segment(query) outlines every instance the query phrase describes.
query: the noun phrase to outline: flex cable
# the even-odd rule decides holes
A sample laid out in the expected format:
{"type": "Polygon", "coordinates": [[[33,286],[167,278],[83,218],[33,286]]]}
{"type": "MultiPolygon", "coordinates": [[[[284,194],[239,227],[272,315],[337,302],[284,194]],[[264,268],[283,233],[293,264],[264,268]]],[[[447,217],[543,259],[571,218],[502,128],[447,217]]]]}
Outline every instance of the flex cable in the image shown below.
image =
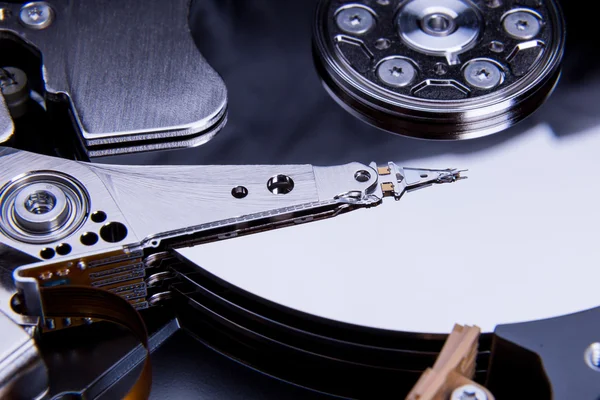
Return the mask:
{"type": "Polygon", "coordinates": [[[151,388],[151,374],[150,351],[148,345],[148,335],[144,322],[139,314],[131,304],[121,297],[104,290],[80,286],[60,286],[62,287],[41,288],[41,298],[45,317],[62,317],[99,319],[122,325],[132,332],[145,348],[147,353],[142,370],[137,380],[124,398],[128,400],[143,400],[148,399],[151,388]]]}

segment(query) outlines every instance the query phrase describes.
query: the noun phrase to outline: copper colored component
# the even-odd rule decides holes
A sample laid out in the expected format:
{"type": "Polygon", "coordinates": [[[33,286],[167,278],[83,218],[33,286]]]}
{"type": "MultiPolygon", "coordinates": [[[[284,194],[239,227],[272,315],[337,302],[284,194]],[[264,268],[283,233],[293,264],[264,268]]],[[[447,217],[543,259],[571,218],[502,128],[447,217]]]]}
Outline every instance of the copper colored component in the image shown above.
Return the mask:
{"type": "Polygon", "coordinates": [[[384,197],[394,196],[395,191],[394,190],[394,184],[392,183],[382,183],[381,186],[383,193],[384,197]]]}
{"type": "Polygon", "coordinates": [[[391,172],[390,167],[388,166],[384,167],[378,167],[378,174],[381,175],[389,175],[391,172]]]}
{"type": "Polygon", "coordinates": [[[433,367],[426,370],[406,398],[406,400],[448,400],[454,390],[464,385],[473,385],[485,392],[488,400],[494,400],[493,395],[485,388],[471,380],[474,375],[480,328],[468,326],[455,325],[453,330],[448,338],[433,367]]]}

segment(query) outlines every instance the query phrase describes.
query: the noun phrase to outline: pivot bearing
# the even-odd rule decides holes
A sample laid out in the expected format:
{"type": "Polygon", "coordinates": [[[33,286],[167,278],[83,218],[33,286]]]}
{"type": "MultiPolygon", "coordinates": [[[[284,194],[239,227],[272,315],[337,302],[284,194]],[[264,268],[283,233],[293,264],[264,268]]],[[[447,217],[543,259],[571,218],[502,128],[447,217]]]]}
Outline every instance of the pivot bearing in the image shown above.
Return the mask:
{"type": "Polygon", "coordinates": [[[54,171],[38,171],[23,176],[12,181],[0,190],[0,229],[5,235],[22,242],[36,244],[44,244],[58,241],[68,236],[79,228],[89,213],[89,196],[81,184],[72,177],[54,171]]]}

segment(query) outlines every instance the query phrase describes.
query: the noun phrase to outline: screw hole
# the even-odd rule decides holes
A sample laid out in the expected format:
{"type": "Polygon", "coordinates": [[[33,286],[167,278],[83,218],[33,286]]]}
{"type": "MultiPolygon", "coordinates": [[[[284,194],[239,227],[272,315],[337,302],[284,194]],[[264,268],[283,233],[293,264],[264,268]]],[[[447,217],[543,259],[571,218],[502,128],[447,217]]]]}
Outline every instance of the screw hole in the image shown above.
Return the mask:
{"type": "Polygon", "coordinates": [[[500,53],[504,51],[504,44],[501,42],[497,41],[493,41],[489,43],[489,48],[492,52],[499,53],[500,53]]]}
{"type": "Polygon", "coordinates": [[[56,252],[57,254],[62,256],[67,255],[71,252],[72,248],[69,244],[65,243],[61,244],[56,247],[56,252]]]}
{"type": "Polygon", "coordinates": [[[294,187],[294,181],[289,176],[283,175],[278,175],[269,179],[267,183],[267,187],[269,191],[274,194],[287,194],[291,192],[294,187]]]}
{"type": "Polygon", "coordinates": [[[356,181],[363,183],[367,182],[371,179],[371,175],[368,171],[364,170],[360,170],[355,173],[354,177],[356,181]]]}
{"type": "Polygon", "coordinates": [[[428,174],[421,174],[420,177],[423,178],[427,178],[428,176],[428,174]]]}
{"type": "Polygon", "coordinates": [[[375,43],[375,47],[380,50],[385,50],[391,47],[391,42],[389,39],[383,38],[379,38],[375,43]]]}
{"type": "Polygon", "coordinates": [[[53,194],[48,191],[43,190],[39,190],[29,195],[25,201],[25,206],[26,210],[33,214],[39,215],[46,214],[53,210],[56,204],[57,199],[53,194]]]}
{"type": "Polygon", "coordinates": [[[486,0],[486,5],[490,8],[497,8],[503,5],[501,0],[486,0]]]}
{"type": "Polygon", "coordinates": [[[105,241],[109,243],[117,243],[125,239],[128,233],[127,229],[125,225],[119,222],[110,222],[102,227],[100,230],[100,237],[105,241]]]}
{"type": "Polygon", "coordinates": [[[245,198],[248,194],[249,193],[247,188],[243,186],[236,186],[238,187],[234,187],[231,192],[232,196],[238,199],[240,199],[245,198]]]}
{"type": "Polygon", "coordinates": [[[98,238],[99,239],[97,234],[92,232],[86,232],[81,235],[80,240],[81,243],[86,246],[90,246],[94,245],[98,242],[98,238]]]}
{"type": "Polygon", "coordinates": [[[52,259],[55,255],[55,250],[51,248],[45,248],[40,251],[40,257],[45,260],[52,259]]]}
{"type": "Polygon", "coordinates": [[[107,214],[105,212],[101,211],[95,211],[91,216],[91,220],[96,223],[100,223],[105,222],[107,218],[107,214]]]}
{"type": "Polygon", "coordinates": [[[434,65],[434,70],[437,75],[445,75],[448,71],[448,67],[446,64],[442,63],[438,63],[434,65]]]}

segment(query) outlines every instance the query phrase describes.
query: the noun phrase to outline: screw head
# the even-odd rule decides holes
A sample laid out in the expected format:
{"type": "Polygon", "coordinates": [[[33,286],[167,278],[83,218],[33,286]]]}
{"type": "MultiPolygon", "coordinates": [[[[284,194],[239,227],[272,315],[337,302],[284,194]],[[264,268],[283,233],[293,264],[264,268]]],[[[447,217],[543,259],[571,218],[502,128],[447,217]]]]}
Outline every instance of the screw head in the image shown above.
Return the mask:
{"type": "Polygon", "coordinates": [[[517,39],[526,40],[534,38],[539,32],[541,28],[541,22],[537,16],[529,12],[523,11],[516,11],[518,12],[513,12],[505,16],[503,23],[504,30],[511,36],[517,39]]]}
{"type": "Polygon", "coordinates": [[[416,69],[410,61],[402,58],[391,58],[393,59],[388,59],[379,64],[377,68],[377,74],[381,81],[390,86],[397,87],[401,87],[409,85],[414,79],[416,75],[416,69]]]}
{"type": "Polygon", "coordinates": [[[463,385],[452,392],[450,399],[453,400],[487,400],[488,398],[487,394],[479,387],[475,385],[463,385]]]}
{"type": "Polygon", "coordinates": [[[41,30],[50,26],[54,19],[54,11],[48,3],[44,2],[31,2],[22,6],[19,16],[21,23],[30,29],[41,30]]]}
{"type": "Polygon", "coordinates": [[[363,34],[369,31],[375,24],[375,19],[372,13],[366,9],[361,7],[350,7],[348,8],[344,8],[339,11],[336,16],[336,22],[339,28],[346,33],[355,34],[363,34]]]}
{"type": "Polygon", "coordinates": [[[502,74],[498,66],[490,61],[480,60],[476,61],[469,62],[464,71],[464,75],[465,79],[470,86],[480,89],[491,89],[499,85],[502,79],[502,74]]]}
{"type": "Polygon", "coordinates": [[[600,342],[595,342],[590,345],[586,350],[584,354],[584,358],[587,365],[592,369],[596,371],[600,371],[600,342]]]}

